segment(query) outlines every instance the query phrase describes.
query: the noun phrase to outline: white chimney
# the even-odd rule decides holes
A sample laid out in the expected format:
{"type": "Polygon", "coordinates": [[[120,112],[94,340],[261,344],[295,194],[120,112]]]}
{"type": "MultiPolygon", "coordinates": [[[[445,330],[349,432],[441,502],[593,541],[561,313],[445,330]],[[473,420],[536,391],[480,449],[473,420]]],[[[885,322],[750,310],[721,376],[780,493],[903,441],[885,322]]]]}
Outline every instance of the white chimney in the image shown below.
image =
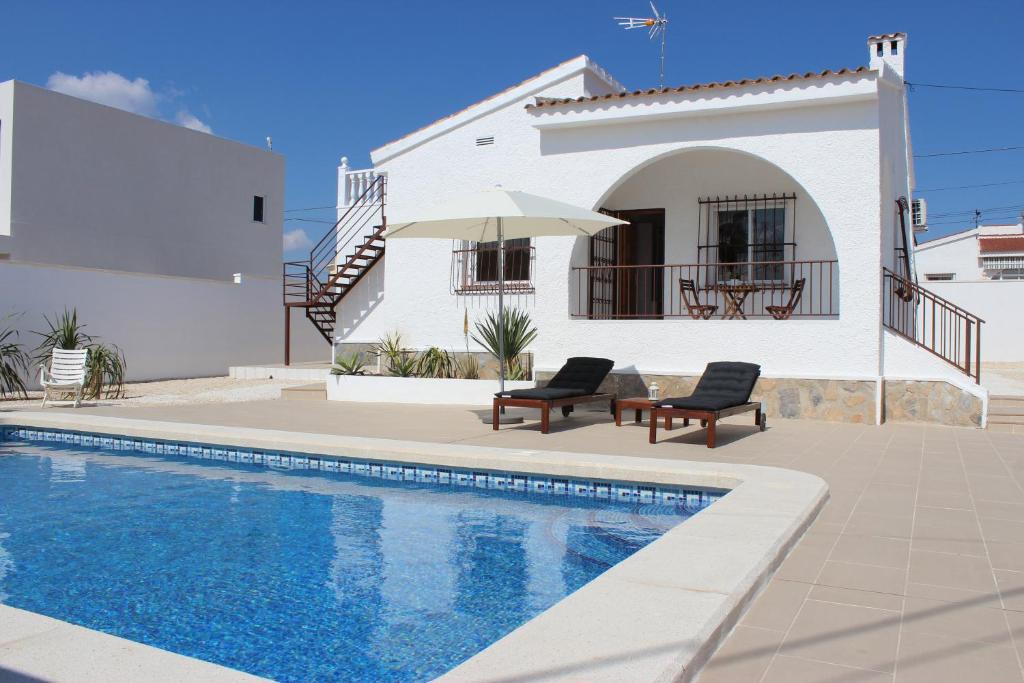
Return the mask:
{"type": "Polygon", "coordinates": [[[904,32],[871,36],[867,39],[870,58],[869,68],[881,70],[883,62],[889,65],[900,78],[904,78],[904,62],[907,36],[904,32]]]}

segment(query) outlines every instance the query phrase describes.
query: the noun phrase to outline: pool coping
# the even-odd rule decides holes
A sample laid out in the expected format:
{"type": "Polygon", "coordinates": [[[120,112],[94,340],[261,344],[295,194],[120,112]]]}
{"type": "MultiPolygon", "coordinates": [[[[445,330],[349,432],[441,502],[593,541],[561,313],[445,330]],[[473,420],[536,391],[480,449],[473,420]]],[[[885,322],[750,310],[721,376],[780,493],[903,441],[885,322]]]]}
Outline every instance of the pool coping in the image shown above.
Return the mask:
{"type": "MultiPolygon", "coordinates": [[[[107,433],[143,438],[203,442],[313,454],[517,472],[730,490],[724,497],[442,676],[443,681],[522,681],[536,679],[691,681],[808,527],[829,496],[824,480],[804,472],[753,465],[685,461],[610,455],[394,440],[61,413],[18,412],[0,415],[0,424],[107,433]]],[[[0,643],[0,668],[5,664],[6,645],[0,643]]]]}

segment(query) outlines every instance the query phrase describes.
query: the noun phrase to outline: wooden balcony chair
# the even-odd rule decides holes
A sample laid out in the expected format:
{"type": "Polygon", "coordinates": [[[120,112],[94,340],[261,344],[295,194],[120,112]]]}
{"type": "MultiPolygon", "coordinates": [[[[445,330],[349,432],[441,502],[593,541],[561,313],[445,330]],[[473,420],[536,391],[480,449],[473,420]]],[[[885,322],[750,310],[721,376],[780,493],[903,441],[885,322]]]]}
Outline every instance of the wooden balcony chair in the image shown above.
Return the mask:
{"type": "Polygon", "coordinates": [[[768,305],[765,308],[772,317],[777,320],[785,320],[790,318],[798,305],[800,301],[805,284],[807,278],[800,278],[794,282],[790,291],[790,296],[788,302],[784,305],[779,306],[775,305],[768,305]]]}
{"type": "Polygon", "coordinates": [[[55,395],[74,394],[74,404],[76,408],[80,406],[86,372],[88,349],[74,350],[54,349],[52,355],[49,369],[44,365],[40,365],[40,383],[45,391],[41,408],[46,406],[52,391],[55,395]]]}
{"type": "Polygon", "coordinates": [[[693,279],[680,279],[680,285],[681,297],[691,318],[696,320],[700,319],[707,320],[718,310],[718,305],[701,304],[695,284],[693,279]]]}

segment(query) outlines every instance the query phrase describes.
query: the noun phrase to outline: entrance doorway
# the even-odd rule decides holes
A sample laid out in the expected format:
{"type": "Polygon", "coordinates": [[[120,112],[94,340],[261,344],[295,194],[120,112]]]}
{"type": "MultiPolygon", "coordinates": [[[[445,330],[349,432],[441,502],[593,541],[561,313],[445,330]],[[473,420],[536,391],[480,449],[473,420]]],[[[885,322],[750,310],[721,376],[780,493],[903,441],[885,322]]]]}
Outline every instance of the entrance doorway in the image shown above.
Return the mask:
{"type": "Polygon", "coordinates": [[[655,319],[663,317],[664,291],[664,247],[665,209],[602,211],[630,223],[609,228],[593,236],[590,242],[589,313],[591,318],[642,318],[655,319]]]}

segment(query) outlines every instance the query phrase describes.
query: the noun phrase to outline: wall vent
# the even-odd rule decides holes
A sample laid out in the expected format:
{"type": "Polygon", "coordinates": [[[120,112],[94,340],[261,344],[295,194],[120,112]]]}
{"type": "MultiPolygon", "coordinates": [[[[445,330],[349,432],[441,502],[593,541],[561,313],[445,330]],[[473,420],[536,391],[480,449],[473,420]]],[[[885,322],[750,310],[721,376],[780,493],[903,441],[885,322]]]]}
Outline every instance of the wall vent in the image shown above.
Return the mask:
{"type": "Polygon", "coordinates": [[[482,137],[477,137],[475,142],[476,146],[482,146],[493,145],[495,140],[494,136],[486,136],[482,137]]]}

